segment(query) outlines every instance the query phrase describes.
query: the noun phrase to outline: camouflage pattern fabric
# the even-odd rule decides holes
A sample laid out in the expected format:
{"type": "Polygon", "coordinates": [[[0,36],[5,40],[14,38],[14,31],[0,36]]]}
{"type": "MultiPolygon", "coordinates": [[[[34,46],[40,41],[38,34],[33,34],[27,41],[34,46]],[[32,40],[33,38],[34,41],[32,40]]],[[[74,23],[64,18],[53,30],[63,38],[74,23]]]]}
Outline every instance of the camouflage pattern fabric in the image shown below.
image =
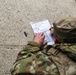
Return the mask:
{"type": "Polygon", "coordinates": [[[76,43],[62,43],[60,44],[55,44],[54,47],[59,50],[60,50],[64,53],[74,61],[76,62],[76,43]]]}
{"type": "Polygon", "coordinates": [[[76,18],[67,18],[65,19],[61,19],[57,21],[56,20],[53,24],[54,28],[54,35],[58,41],[59,39],[60,42],[71,43],[76,43],[76,18]]]}
{"type": "Polygon", "coordinates": [[[41,49],[39,45],[37,43],[33,42],[29,42],[27,46],[22,49],[19,53],[17,59],[14,64],[12,69],[11,70],[11,74],[14,75],[76,75],[76,62],[70,59],[65,52],[62,52],[67,50],[69,53],[69,50],[72,54],[75,53],[76,53],[76,45],[73,44],[73,45],[66,47],[66,45],[59,44],[51,46],[50,45],[46,47],[43,49],[41,49]],[[74,50],[74,52],[71,52],[71,50],[74,50]]]}

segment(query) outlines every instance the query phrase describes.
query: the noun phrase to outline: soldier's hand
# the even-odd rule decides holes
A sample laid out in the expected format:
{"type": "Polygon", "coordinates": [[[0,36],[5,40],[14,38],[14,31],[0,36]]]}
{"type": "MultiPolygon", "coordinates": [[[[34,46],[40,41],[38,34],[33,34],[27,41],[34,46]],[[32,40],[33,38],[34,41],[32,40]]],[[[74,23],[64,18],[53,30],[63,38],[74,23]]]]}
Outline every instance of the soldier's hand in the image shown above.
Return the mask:
{"type": "Polygon", "coordinates": [[[34,42],[38,43],[39,45],[43,45],[45,36],[42,32],[38,33],[37,35],[35,34],[34,38],[34,42]]]}

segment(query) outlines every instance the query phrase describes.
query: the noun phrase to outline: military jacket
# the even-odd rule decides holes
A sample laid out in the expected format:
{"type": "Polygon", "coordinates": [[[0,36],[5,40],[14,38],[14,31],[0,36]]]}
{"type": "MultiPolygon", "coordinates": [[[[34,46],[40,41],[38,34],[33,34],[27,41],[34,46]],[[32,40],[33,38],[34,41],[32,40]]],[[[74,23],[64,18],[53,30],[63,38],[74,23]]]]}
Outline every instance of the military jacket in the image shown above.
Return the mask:
{"type": "Polygon", "coordinates": [[[43,48],[39,47],[41,46],[35,42],[29,41],[27,45],[28,46],[26,46],[20,51],[14,64],[13,65],[13,66],[11,70],[11,74],[14,75],[76,75],[76,59],[75,61],[76,57],[76,44],[65,44],[67,43],[56,44],[52,46],[50,45],[43,48]]]}

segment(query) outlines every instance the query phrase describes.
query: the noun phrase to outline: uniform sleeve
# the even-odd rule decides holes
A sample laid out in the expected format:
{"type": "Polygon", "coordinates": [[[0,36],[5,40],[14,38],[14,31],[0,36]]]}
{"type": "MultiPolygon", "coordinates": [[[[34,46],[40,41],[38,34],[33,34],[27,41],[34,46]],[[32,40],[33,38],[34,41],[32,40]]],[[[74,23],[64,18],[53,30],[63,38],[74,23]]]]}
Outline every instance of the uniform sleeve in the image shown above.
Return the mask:
{"type": "Polygon", "coordinates": [[[16,61],[17,61],[23,58],[27,57],[27,55],[31,53],[35,53],[40,50],[40,45],[38,43],[31,41],[29,41],[27,45],[24,47],[23,48],[18,54],[16,61]]]}
{"type": "Polygon", "coordinates": [[[12,70],[11,68],[11,73],[12,75],[16,75],[16,72],[17,74],[20,70],[21,71],[21,73],[24,68],[24,64],[25,66],[27,62],[31,60],[32,62],[31,58],[32,60],[32,56],[35,55],[33,54],[40,50],[40,45],[38,43],[31,41],[29,41],[27,45],[18,53],[17,58],[14,64],[13,65],[12,70]],[[20,65],[21,65],[21,67],[17,67],[20,65]]]}

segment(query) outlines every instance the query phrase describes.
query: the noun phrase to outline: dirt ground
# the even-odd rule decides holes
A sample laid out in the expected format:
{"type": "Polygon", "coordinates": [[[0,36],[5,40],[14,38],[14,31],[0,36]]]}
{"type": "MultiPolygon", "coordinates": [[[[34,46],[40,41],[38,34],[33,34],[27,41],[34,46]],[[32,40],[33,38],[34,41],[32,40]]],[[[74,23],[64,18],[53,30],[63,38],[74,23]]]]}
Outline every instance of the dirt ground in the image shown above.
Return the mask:
{"type": "Polygon", "coordinates": [[[51,25],[55,20],[62,18],[69,17],[76,17],[76,0],[0,0],[0,75],[10,75],[10,68],[12,67],[13,63],[15,60],[18,53],[22,47],[26,45],[29,40],[33,40],[33,33],[32,29],[30,25],[30,22],[35,22],[42,21],[48,19],[51,25]],[[25,30],[28,35],[27,36],[27,37],[24,36],[24,32],[25,30]]]}

